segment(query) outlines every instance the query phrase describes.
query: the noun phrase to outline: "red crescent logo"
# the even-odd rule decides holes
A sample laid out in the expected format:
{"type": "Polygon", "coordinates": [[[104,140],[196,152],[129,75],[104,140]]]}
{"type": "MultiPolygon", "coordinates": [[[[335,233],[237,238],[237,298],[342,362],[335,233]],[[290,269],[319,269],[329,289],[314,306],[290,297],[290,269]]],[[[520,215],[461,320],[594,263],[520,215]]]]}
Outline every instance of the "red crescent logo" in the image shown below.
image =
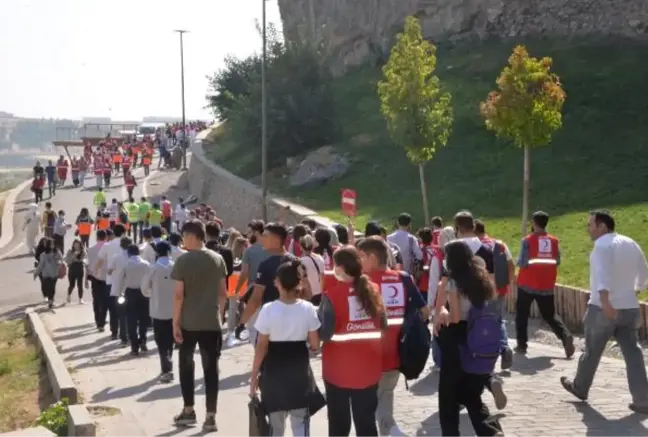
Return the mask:
{"type": "Polygon", "coordinates": [[[397,287],[393,286],[391,286],[387,287],[393,290],[393,294],[390,297],[390,299],[395,299],[398,294],[399,291],[397,287]]]}

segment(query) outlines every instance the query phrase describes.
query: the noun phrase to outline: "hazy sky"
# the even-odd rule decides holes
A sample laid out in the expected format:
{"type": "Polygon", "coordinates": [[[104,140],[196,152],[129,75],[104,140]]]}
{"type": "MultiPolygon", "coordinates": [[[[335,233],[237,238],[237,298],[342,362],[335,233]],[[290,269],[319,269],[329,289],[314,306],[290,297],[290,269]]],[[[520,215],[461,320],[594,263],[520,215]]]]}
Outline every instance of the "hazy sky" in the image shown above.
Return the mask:
{"type": "MultiPolygon", "coordinates": [[[[184,37],[185,86],[187,118],[209,118],[209,112],[204,110],[207,81],[205,76],[219,69],[226,54],[245,55],[260,50],[261,40],[255,28],[255,20],[261,20],[261,0],[0,0],[0,110],[24,117],[56,117],[109,116],[115,119],[139,120],[144,116],[181,116],[179,38],[174,29],[191,30],[184,37]]],[[[268,21],[280,25],[277,0],[268,0],[268,21]]]]}

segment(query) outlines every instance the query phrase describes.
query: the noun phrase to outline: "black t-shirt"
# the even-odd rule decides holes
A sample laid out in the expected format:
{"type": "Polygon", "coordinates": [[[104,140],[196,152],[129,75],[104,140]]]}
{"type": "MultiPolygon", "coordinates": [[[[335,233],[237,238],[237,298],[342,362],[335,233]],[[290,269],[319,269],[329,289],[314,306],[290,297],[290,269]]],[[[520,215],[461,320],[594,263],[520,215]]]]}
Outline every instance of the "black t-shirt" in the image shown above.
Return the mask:
{"type": "Polygon", "coordinates": [[[233,255],[231,250],[222,245],[217,241],[208,241],[205,246],[209,249],[218,253],[222,256],[225,262],[227,269],[227,274],[228,278],[232,273],[233,271],[233,255]]]}
{"type": "Polygon", "coordinates": [[[264,286],[265,288],[263,296],[263,304],[279,299],[279,292],[274,283],[275,276],[279,266],[285,262],[296,259],[296,257],[291,254],[285,254],[283,255],[272,255],[260,263],[257,272],[256,284],[264,286]]]}

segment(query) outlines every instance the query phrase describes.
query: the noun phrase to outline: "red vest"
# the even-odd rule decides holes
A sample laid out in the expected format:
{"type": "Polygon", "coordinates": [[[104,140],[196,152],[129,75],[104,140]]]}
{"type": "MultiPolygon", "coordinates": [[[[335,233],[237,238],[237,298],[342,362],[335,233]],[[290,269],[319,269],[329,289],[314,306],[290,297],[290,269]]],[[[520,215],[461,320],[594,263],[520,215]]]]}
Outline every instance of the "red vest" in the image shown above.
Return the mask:
{"type": "Polygon", "coordinates": [[[130,177],[126,180],[125,184],[127,188],[133,188],[135,185],[135,179],[134,177],[130,177]]]}
{"type": "Polygon", "coordinates": [[[378,285],[387,314],[388,318],[388,329],[383,338],[383,342],[382,367],[383,371],[388,371],[398,369],[400,365],[398,350],[400,332],[405,314],[405,307],[407,300],[406,291],[401,277],[398,272],[390,270],[372,272],[369,276],[372,281],[378,285]]]}
{"type": "Polygon", "coordinates": [[[524,237],[523,241],[525,241],[528,248],[528,266],[519,268],[517,282],[518,286],[533,291],[545,291],[550,292],[554,290],[557,276],[557,265],[559,257],[559,240],[551,234],[544,233],[533,233],[524,237]]]}
{"type": "Polygon", "coordinates": [[[131,164],[131,159],[129,156],[125,156],[123,159],[122,163],[122,167],[125,168],[129,168],[131,164]]]}
{"type": "Polygon", "coordinates": [[[101,158],[99,157],[95,157],[94,164],[94,171],[96,175],[104,174],[103,173],[103,168],[104,166],[101,158]]]}
{"type": "Polygon", "coordinates": [[[441,229],[437,229],[432,231],[432,245],[434,246],[438,246],[439,244],[438,242],[441,229]]]}
{"type": "Polygon", "coordinates": [[[330,300],[335,312],[335,325],[334,334],[330,341],[326,342],[322,349],[322,364],[323,380],[342,388],[361,389],[376,385],[382,376],[382,369],[381,359],[382,353],[381,333],[378,320],[372,320],[361,307],[356,295],[350,285],[336,281],[336,285],[322,292],[330,300]]]}
{"type": "Polygon", "coordinates": [[[172,205],[170,201],[168,200],[164,200],[161,206],[162,214],[164,218],[170,218],[172,215],[172,205]]]}

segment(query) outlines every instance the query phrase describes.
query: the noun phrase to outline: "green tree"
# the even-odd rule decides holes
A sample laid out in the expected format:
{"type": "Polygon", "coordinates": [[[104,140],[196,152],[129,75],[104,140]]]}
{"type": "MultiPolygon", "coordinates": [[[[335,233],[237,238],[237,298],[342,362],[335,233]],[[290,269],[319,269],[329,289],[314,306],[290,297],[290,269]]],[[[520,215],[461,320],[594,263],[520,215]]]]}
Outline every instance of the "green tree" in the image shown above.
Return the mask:
{"type": "Polygon", "coordinates": [[[562,109],[566,96],[558,76],[551,72],[552,59],[548,57],[538,59],[530,56],[525,46],[515,47],[506,67],[502,71],[496,82],[499,90],[490,92],[486,101],[480,103],[480,111],[488,130],[494,131],[497,137],[505,138],[524,150],[523,172],[522,235],[526,234],[528,218],[529,188],[530,182],[530,148],[549,145],[553,135],[562,125],[562,109]]]}
{"type": "Polygon", "coordinates": [[[391,51],[388,62],[383,68],[383,78],[378,84],[378,93],[381,104],[381,112],[386,121],[389,133],[394,142],[405,149],[409,161],[418,166],[425,222],[429,223],[429,213],[424,169],[424,165],[432,159],[439,148],[446,145],[450,135],[453,119],[451,96],[448,92],[443,90],[439,79],[434,73],[436,66],[436,47],[423,39],[419,21],[413,17],[408,17],[405,22],[404,32],[397,35],[396,42],[391,51]]]}

